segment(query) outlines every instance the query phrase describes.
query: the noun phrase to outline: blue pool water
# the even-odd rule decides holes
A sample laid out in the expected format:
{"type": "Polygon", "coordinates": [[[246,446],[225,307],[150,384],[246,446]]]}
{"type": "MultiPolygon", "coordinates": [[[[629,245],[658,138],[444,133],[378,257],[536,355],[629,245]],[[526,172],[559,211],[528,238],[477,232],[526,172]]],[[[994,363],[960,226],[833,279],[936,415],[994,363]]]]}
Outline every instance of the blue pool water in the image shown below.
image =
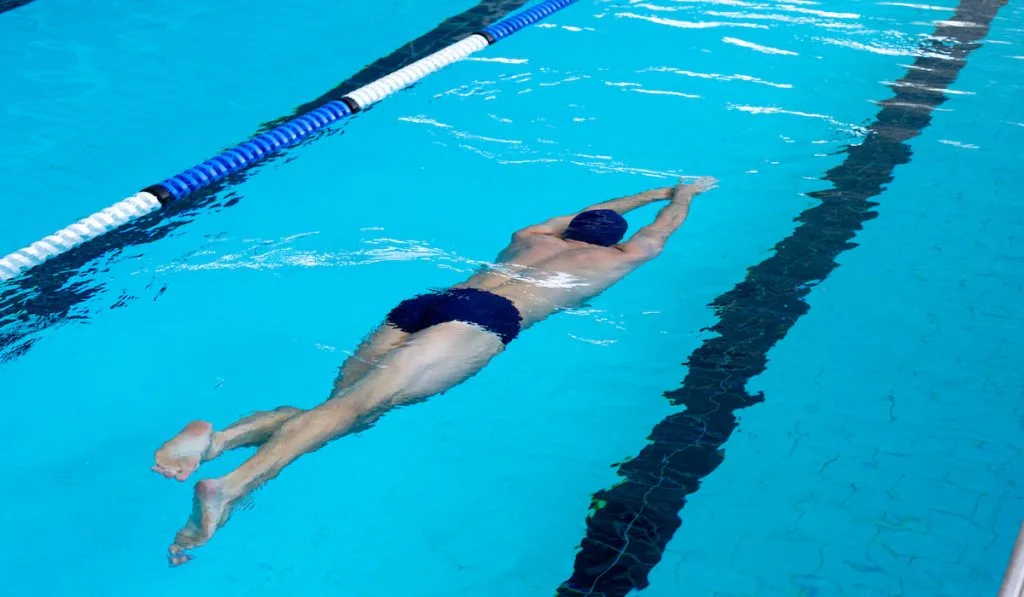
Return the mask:
{"type": "MultiPolygon", "coordinates": [[[[569,595],[966,596],[995,595],[1023,514],[1021,380],[1024,208],[1014,192],[1024,130],[1024,13],[1018,3],[960,0],[969,17],[998,10],[980,44],[962,55],[953,81],[929,74],[899,98],[937,105],[930,119],[877,119],[893,83],[960,50],[955,35],[936,44],[928,36],[980,27],[954,18],[956,1],[583,1],[429,78],[196,203],[0,288],[0,391],[6,399],[6,470],[0,485],[4,595],[301,595],[500,596],[569,595]],[[391,413],[368,432],[341,440],[300,460],[264,489],[184,568],[168,569],[164,551],[190,510],[191,487],[149,473],[153,449],[192,418],[226,425],[247,413],[286,404],[310,408],[326,397],[340,361],[393,304],[424,289],[458,282],[501,249],[513,229],[605,199],[697,175],[716,176],[721,188],[703,197],[662,256],[584,307],[528,330],[480,375],[425,404],[391,413]],[[685,417],[705,409],[697,436],[685,417]],[[856,215],[865,199],[878,217],[856,215]],[[800,277],[820,264],[823,279],[800,277]]],[[[87,6],[66,0],[1,3],[0,176],[3,185],[0,254],[5,254],[208,157],[327,93],[367,65],[413,40],[411,57],[470,18],[496,18],[519,2],[252,3],[227,0],[210,5],[123,0],[87,6]]],[[[204,465],[197,478],[221,475],[247,458],[243,450],[204,465]]],[[[629,217],[635,227],[654,215],[648,208],[629,217]]]]}

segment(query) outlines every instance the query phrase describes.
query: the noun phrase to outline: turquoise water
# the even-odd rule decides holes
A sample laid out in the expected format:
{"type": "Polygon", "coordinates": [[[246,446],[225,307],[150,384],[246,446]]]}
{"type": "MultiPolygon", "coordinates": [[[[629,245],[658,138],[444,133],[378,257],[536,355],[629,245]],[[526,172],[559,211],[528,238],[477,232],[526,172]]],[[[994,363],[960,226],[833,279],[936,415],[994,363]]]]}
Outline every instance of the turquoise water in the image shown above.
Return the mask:
{"type": "MultiPolygon", "coordinates": [[[[789,235],[849,146],[863,144],[868,126],[937,23],[953,16],[954,2],[582,2],[433,76],[223,191],[206,207],[171,217],[168,235],[145,244],[115,244],[64,280],[49,270],[29,299],[0,287],[0,391],[7,399],[7,471],[1,482],[5,595],[550,595],[571,577],[594,493],[618,484],[617,464],[640,454],[657,423],[682,409],[663,397],[689,374],[683,362],[714,337],[714,301],[738,284],[789,235]],[[701,199],[665,254],[586,306],[529,329],[481,374],[431,402],[391,413],[374,428],[303,458],[267,487],[182,569],[167,569],[164,551],[190,510],[191,487],[150,474],[152,451],[187,421],[202,417],[222,426],[254,410],[322,401],[346,352],[397,302],[426,288],[457,282],[495,255],[518,227],[616,195],[668,184],[680,175],[716,175],[721,187],[701,199]]],[[[1024,126],[1020,101],[1024,12],[1013,2],[1000,11],[930,121],[908,143],[913,152],[876,200],[880,205],[833,270],[806,298],[810,308],[769,352],[767,369],[746,385],[765,401],[737,413],[741,425],[723,445],[725,458],[681,509],[681,522],[637,595],[994,595],[1023,513],[1020,398],[1022,207],[1013,190],[1024,126]]],[[[39,0],[0,14],[0,126],[0,173],[6,217],[0,220],[0,253],[6,253],[198,162],[327,91],[363,67],[475,3],[217,3],[215,7],[124,0],[90,8],[64,0],[39,0]]],[[[197,478],[224,474],[247,456],[241,451],[204,465],[197,478]]],[[[573,594],[619,594],[607,575],[573,594]]],[[[629,218],[636,226],[654,214],[646,209],[629,218]]]]}

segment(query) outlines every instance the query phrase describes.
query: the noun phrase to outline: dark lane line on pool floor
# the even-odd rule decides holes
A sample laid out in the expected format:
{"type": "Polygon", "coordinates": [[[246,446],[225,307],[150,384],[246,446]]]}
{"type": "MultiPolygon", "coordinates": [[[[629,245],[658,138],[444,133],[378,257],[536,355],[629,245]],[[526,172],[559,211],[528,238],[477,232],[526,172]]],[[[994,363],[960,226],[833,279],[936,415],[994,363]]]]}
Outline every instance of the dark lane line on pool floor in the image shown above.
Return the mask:
{"type": "MultiPolygon", "coordinates": [[[[52,325],[88,319],[90,315],[87,311],[75,308],[105,291],[105,286],[92,280],[102,269],[83,271],[84,265],[107,254],[114,261],[125,248],[144,245],[160,240],[209,210],[219,210],[236,204],[241,198],[233,189],[261,169],[280,160],[288,161],[291,148],[250,169],[229,177],[212,187],[90,241],[31,270],[25,275],[0,285],[0,364],[24,355],[38,338],[38,333],[52,325]]],[[[502,19],[525,4],[528,0],[484,0],[473,7],[443,21],[427,33],[405,44],[390,54],[376,60],[317,99],[297,107],[293,113],[262,125],[259,132],[268,130],[300,113],[307,112],[443,48],[502,19]]],[[[343,127],[318,134],[304,143],[308,143],[327,134],[342,133],[343,127]]],[[[110,308],[122,307],[135,297],[123,297],[110,308]]],[[[158,297],[162,289],[155,289],[158,297]]]]}
{"type": "Polygon", "coordinates": [[[970,53],[981,45],[998,10],[1008,0],[962,0],[953,17],[939,25],[903,78],[891,85],[896,96],[879,104],[883,106],[861,144],[847,147],[845,162],[825,173],[833,188],[808,194],[821,202],[798,215],[793,233],[775,245],[773,256],[750,268],[744,281],[710,303],[719,321],[709,329],[717,335],[703,342],[684,364],[689,368],[681,387],[665,393],[672,404],[686,409],[659,422],[648,436],[649,443],[636,457],[619,466],[620,484],[595,492],[572,576],[555,591],[559,597],[584,595],[621,596],[649,585],[649,574],[682,522],[680,514],[688,496],[699,489],[701,481],[724,461],[723,446],[737,426],[736,411],[764,401],[763,393],[749,394],[745,385],[766,368],[768,351],[786,336],[797,320],[810,309],[805,297],[837,267],[836,257],[857,246],[852,240],[865,222],[876,217],[874,197],[884,192],[883,185],[892,181],[895,167],[910,161],[912,152],[907,142],[930,124],[932,111],[947,100],[944,90],[955,80],[970,53]]]}
{"type": "Polygon", "coordinates": [[[34,0],[0,0],[0,14],[2,14],[9,11],[26,5],[32,2],[34,0]]]}

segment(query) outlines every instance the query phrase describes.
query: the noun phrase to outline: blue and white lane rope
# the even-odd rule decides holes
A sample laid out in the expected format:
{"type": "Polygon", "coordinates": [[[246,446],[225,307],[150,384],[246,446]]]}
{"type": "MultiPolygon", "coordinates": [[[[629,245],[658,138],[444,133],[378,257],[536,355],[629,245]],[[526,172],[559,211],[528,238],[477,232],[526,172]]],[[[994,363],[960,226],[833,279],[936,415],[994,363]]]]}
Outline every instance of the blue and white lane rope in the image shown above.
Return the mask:
{"type": "Polygon", "coordinates": [[[0,259],[0,281],[6,281],[34,267],[79,245],[212,185],[232,174],[240,172],[287,148],[306,140],[319,131],[358,112],[452,63],[460,61],[472,54],[572,4],[578,0],[545,0],[535,6],[502,20],[447,47],[354,91],[346,96],[291,120],[274,129],[225,151],[160,183],[147,187],[138,193],[0,259]]]}

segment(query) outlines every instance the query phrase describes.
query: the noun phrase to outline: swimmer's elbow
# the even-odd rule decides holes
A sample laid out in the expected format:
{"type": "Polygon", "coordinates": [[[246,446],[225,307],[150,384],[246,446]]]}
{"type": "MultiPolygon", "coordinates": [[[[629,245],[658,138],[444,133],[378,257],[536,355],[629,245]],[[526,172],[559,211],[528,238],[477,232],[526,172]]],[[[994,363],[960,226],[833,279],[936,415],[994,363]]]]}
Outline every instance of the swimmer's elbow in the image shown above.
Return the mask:
{"type": "Polygon", "coordinates": [[[525,228],[514,232],[511,237],[512,242],[517,242],[521,241],[534,234],[530,228],[525,228]]]}
{"type": "Polygon", "coordinates": [[[542,225],[534,225],[519,230],[513,233],[512,238],[513,241],[520,241],[536,235],[551,234],[552,230],[550,227],[542,225]]]}
{"type": "Polygon", "coordinates": [[[656,237],[644,237],[631,240],[622,247],[623,252],[629,257],[638,261],[648,261],[657,257],[661,254],[664,248],[665,244],[664,240],[656,237]]]}

